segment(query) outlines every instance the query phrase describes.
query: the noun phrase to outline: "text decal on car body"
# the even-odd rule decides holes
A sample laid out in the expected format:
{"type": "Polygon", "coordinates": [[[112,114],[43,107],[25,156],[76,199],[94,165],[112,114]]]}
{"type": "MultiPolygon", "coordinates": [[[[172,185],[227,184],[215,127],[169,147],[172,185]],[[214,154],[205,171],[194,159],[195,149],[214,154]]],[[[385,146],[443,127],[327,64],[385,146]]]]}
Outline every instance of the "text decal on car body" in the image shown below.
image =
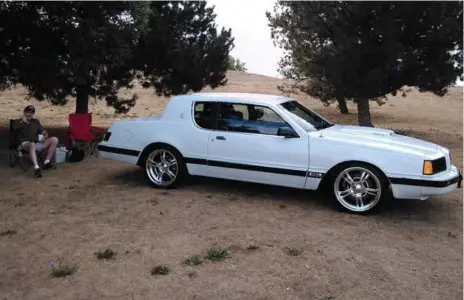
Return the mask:
{"type": "Polygon", "coordinates": [[[314,172],[308,171],[307,175],[308,177],[317,178],[322,178],[324,175],[324,173],[316,172],[314,172]]]}

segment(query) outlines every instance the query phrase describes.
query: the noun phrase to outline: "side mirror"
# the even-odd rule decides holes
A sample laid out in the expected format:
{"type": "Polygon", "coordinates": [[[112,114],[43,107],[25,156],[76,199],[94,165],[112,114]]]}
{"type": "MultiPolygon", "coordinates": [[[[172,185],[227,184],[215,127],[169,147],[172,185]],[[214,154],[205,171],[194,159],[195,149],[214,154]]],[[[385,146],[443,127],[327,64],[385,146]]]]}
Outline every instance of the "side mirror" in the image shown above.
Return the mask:
{"type": "Polygon", "coordinates": [[[298,138],[299,136],[292,128],[286,127],[280,127],[279,129],[278,127],[277,134],[278,136],[282,136],[285,138],[298,138]]]}

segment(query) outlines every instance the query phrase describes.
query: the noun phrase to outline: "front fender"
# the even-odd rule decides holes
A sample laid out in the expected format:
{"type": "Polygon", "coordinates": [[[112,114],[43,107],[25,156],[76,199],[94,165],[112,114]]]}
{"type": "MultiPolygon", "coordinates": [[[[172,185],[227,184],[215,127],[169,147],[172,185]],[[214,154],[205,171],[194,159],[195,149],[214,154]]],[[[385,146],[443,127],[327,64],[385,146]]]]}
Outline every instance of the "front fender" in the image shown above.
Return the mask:
{"type": "Polygon", "coordinates": [[[366,144],[344,143],[338,140],[334,140],[321,138],[311,138],[310,143],[310,169],[315,171],[325,173],[329,172],[332,168],[341,163],[351,161],[359,161],[368,163],[374,165],[379,169],[388,177],[398,177],[419,178],[422,174],[424,156],[416,154],[407,154],[401,151],[389,150],[384,149],[366,144]]]}

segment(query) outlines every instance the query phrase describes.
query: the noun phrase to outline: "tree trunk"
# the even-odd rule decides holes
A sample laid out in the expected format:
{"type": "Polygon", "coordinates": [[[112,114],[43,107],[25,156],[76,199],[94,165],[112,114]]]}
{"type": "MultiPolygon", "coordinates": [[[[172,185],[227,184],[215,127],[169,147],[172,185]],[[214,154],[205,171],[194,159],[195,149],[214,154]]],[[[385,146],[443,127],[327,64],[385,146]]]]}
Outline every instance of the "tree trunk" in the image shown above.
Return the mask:
{"type": "Polygon", "coordinates": [[[369,106],[369,99],[365,98],[361,99],[358,99],[357,103],[358,117],[358,122],[360,126],[370,127],[374,127],[374,125],[372,124],[369,106]]]}
{"type": "Polygon", "coordinates": [[[346,101],[343,96],[337,96],[336,99],[338,103],[339,109],[342,115],[343,114],[349,114],[349,111],[347,106],[346,101]]]}
{"type": "Polygon", "coordinates": [[[76,101],[76,113],[88,113],[89,95],[89,88],[86,86],[78,86],[76,90],[77,94],[76,101]]]}

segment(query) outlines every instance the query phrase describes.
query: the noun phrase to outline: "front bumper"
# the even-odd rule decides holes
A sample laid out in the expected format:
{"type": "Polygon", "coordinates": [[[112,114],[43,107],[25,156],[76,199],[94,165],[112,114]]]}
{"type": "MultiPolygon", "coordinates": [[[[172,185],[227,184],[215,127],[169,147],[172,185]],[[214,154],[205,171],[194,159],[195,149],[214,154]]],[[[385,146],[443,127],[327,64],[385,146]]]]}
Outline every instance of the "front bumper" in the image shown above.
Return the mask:
{"type": "Polygon", "coordinates": [[[458,169],[453,165],[449,171],[438,174],[432,178],[424,179],[394,178],[390,178],[393,193],[395,198],[406,199],[428,199],[430,196],[447,194],[453,191],[457,188],[461,188],[463,178],[462,171],[458,169]]]}
{"type": "Polygon", "coordinates": [[[461,188],[461,186],[463,178],[462,172],[461,170],[457,170],[459,171],[458,183],[457,187],[460,188],[461,188]]]}

